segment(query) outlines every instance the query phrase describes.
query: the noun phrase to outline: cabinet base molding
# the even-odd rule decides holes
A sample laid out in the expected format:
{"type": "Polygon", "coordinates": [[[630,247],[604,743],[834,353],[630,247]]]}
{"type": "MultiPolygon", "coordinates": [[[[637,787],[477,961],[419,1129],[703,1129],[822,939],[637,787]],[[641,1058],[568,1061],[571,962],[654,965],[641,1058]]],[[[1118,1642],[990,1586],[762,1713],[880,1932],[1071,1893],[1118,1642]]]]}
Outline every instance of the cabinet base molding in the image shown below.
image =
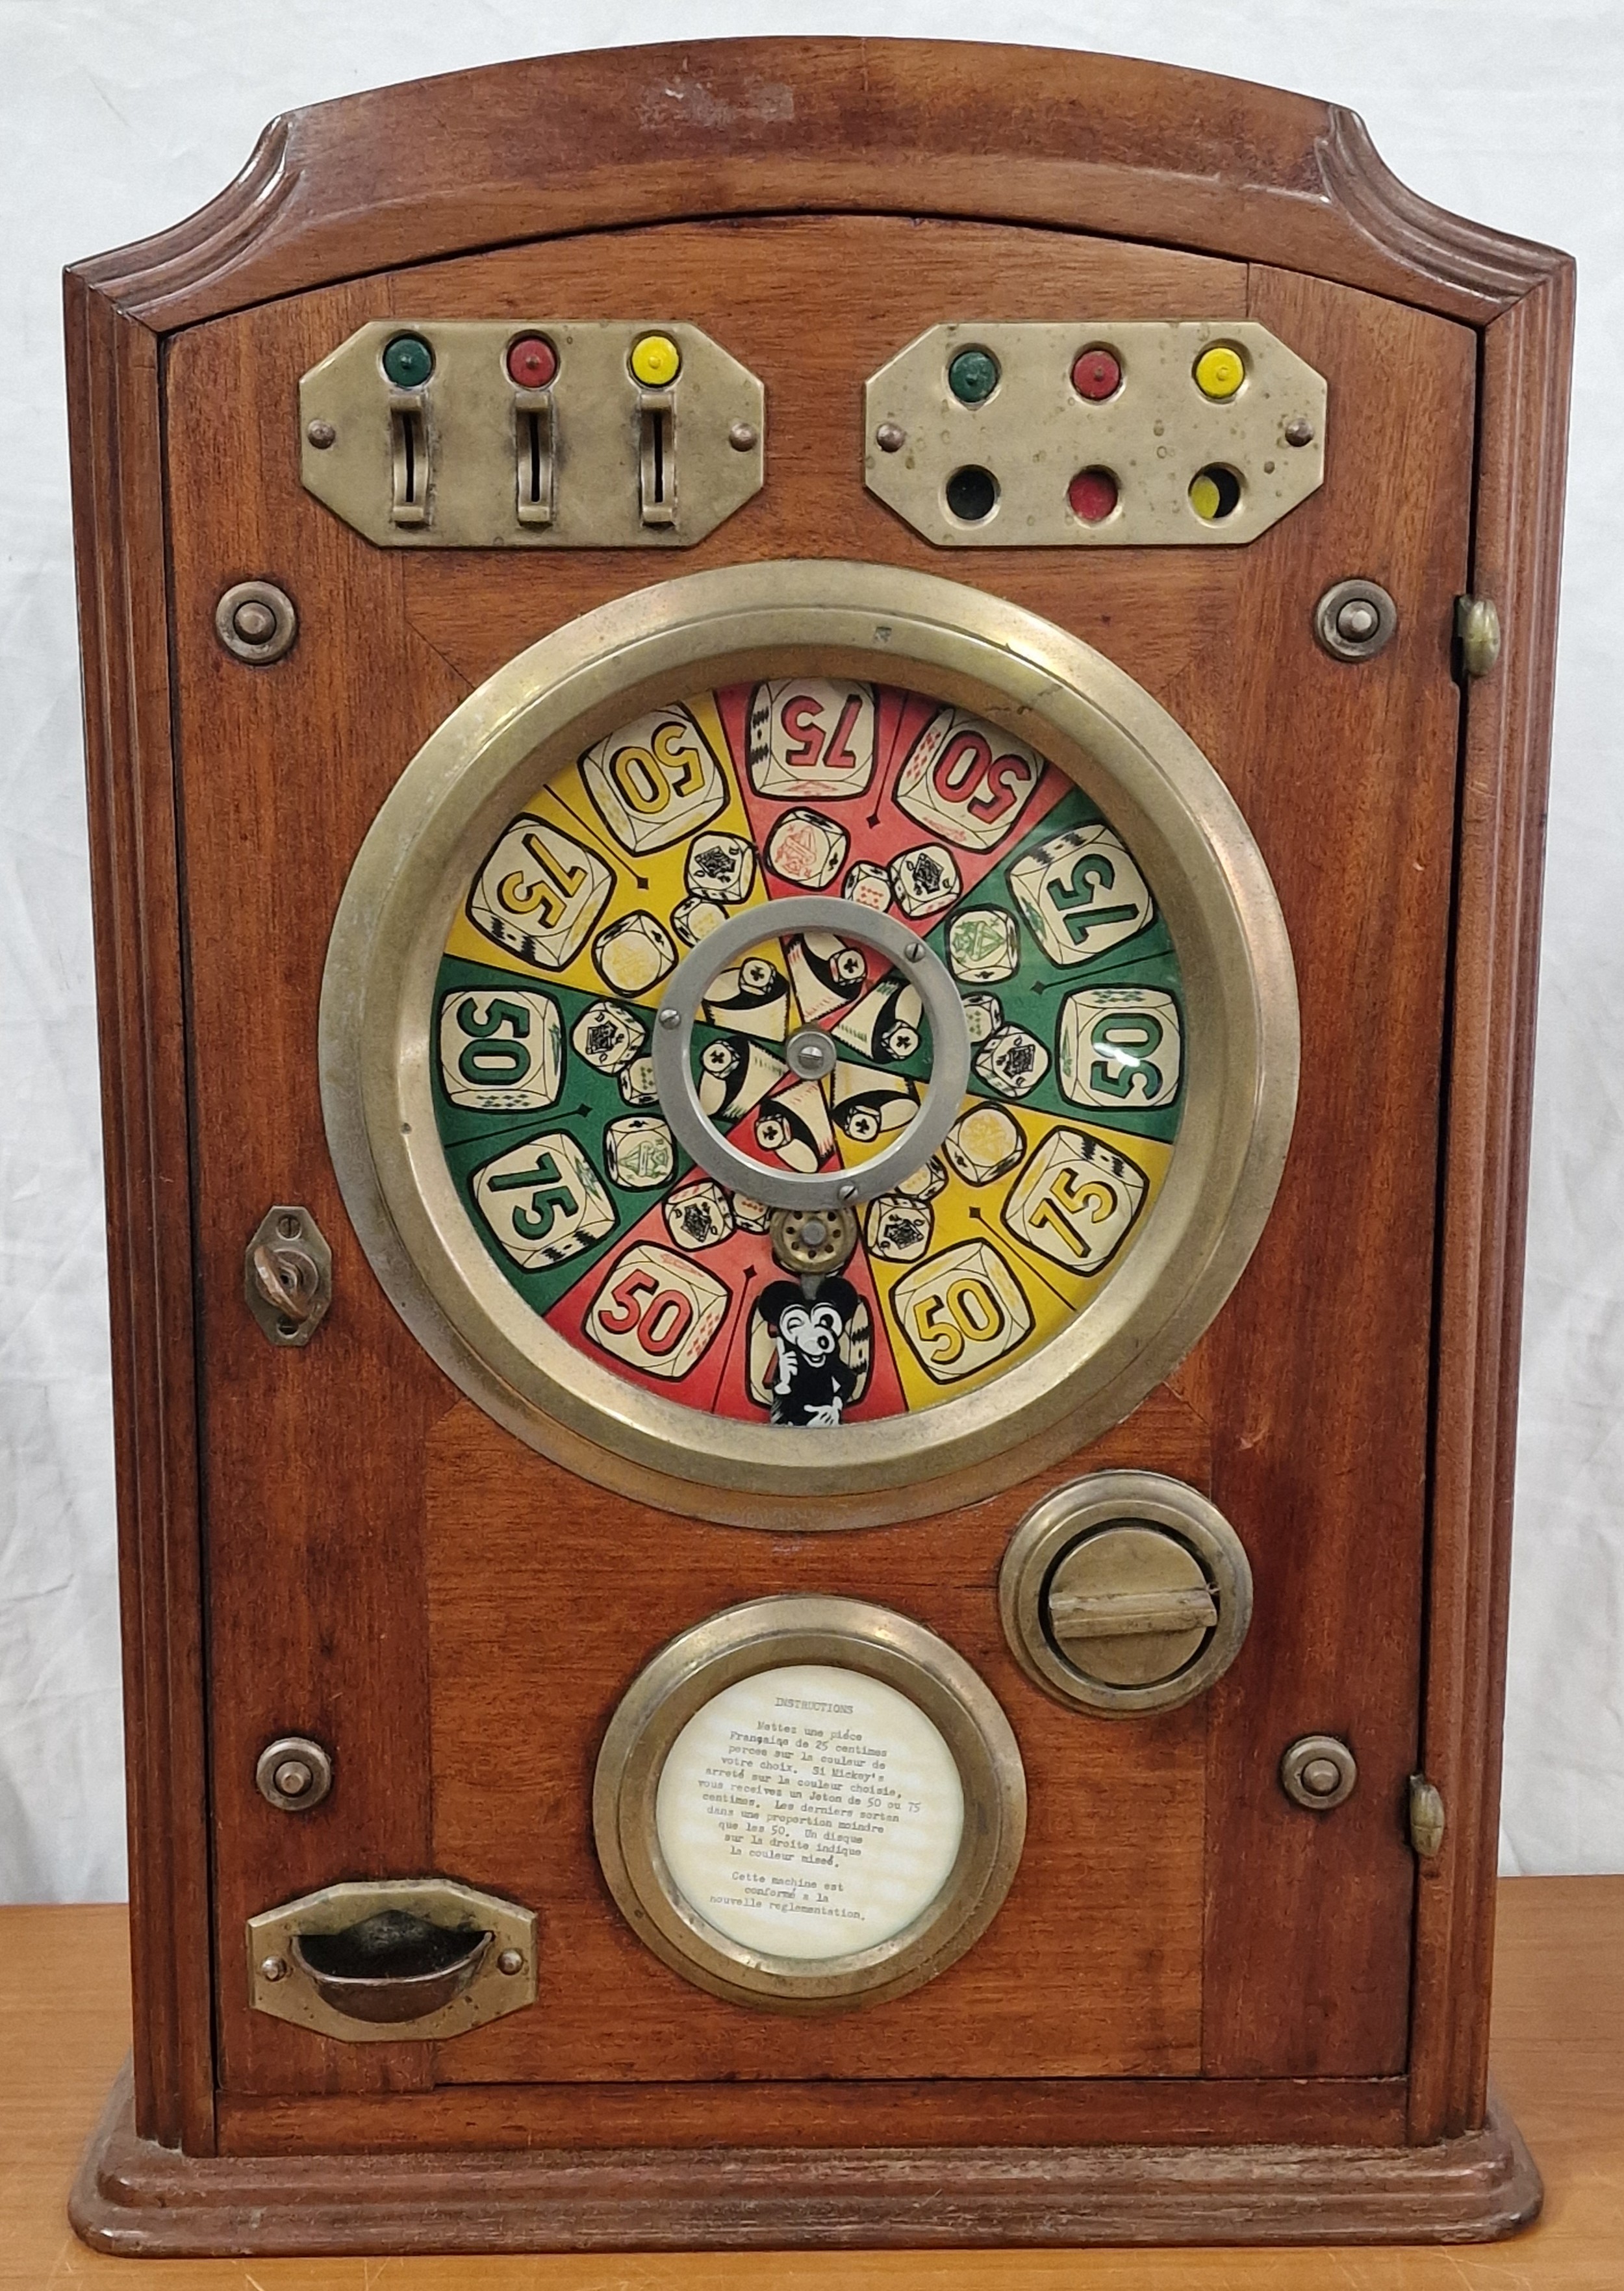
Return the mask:
{"type": "Polygon", "coordinates": [[[1543,2199],[1540,2176],[1515,2126],[1493,2098],[1483,2129],[1426,2148],[1302,2146],[647,2150],[189,2157],[137,2135],[129,2069],[121,2072],[82,2165],[69,2206],[73,2227],[94,2248],[125,2256],[256,2256],[671,2249],[1459,2243],[1497,2239],[1532,2222],[1543,2199]]]}

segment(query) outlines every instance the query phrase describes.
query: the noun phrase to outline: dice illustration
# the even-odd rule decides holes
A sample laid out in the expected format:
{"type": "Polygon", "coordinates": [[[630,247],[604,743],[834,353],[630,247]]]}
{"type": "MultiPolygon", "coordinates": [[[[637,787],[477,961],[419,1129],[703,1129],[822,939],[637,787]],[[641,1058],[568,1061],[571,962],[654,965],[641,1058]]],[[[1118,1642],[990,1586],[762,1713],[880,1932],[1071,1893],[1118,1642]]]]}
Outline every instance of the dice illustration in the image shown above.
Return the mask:
{"type": "Polygon", "coordinates": [[[1004,1021],[1002,1006],[998,997],[989,994],[974,994],[962,997],[962,1007],[968,1033],[972,1045],[979,1045],[985,1042],[1002,1027],[1004,1021]]]}
{"type": "Polygon", "coordinates": [[[937,1383],[955,1382],[986,1368],[1017,1348],[1034,1324],[1029,1302],[1009,1265],[990,1242],[974,1241],[955,1246],[916,1266],[898,1281],[890,1298],[893,1316],[923,1369],[937,1383]]]}
{"type": "Polygon", "coordinates": [[[944,844],[932,843],[901,854],[890,863],[889,876],[896,902],[909,920],[918,920],[944,910],[960,896],[961,882],[956,862],[944,844]]]}
{"type": "Polygon", "coordinates": [[[807,799],[856,796],[867,790],[875,763],[875,707],[872,691],[866,686],[809,678],[758,685],[752,691],[748,724],[748,768],[752,784],[760,795],[807,799]]]}
{"type": "Polygon", "coordinates": [[[948,1181],[947,1170],[941,1157],[933,1155],[919,1169],[898,1181],[896,1190],[913,1201],[930,1202],[945,1187],[948,1181]]]}
{"type": "Polygon", "coordinates": [[[902,1077],[885,1074],[840,1060],[834,1073],[832,1093],[834,1122],[845,1137],[858,1145],[872,1145],[897,1135],[912,1122],[917,1113],[919,1101],[913,1086],[902,1077]]]}
{"type": "Polygon", "coordinates": [[[1049,1050],[1033,1034],[1013,1024],[999,1029],[977,1051],[973,1061],[975,1073],[986,1086],[1002,1095],[1018,1098],[1026,1096],[1044,1076],[1051,1064],[1049,1050]]]}
{"type": "Polygon", "coordinates": [[[599,1178],[575,1140],[566,1133],[548,1133],[512,1149],[475,1171],[473,1182],[474,1197],[493,1234],[507,1254],[524,1270],[534,1272],[575,1257],[615,1230],[616,1210],[599,1178]]]}
{"type": "Polygon", "coordinates": [[[788,1031],[789,988],[784,972],[759,950],[747,954],[738,964],[718,973],[708,990],[703,1014],[708,1024],[748,1034],[761,1041],[783,1042],[788,1031]]]}
{"type": "Polygon", "coordinates": [[[731,1237],[736,1223],[730,1194],[712,1178],[702,1176],[694,1178],[675,1189],[664,1203],[663,1211],[667,1231],[676,1246],[687,1253],[710,1248],[731,1237]]]}
{"type": "Polygon", "coordinates": [[[798,808],[783,814],[775,825],[768,840],[767,854],[769,864],[782,878],[812,891],[824,888],[839,872],[845,860],[850,841],[845,829],[816,811],[798,808]]]}
{"type": "Polygon", "coordinates": [[[1025,1151],[1025,1140],[1019,1126],[1008,1113],[996,1106],[979,1106],[961,1116],[944,1141],[942,1152],[952,1170],[967,1184],[977,1186],[985,1186],[1014,1168],[1025,1151]]]}
{"type": "Polygon", "coordinates": [[[929,1202],[899,1192],[880,1195],[868,1206],[865,1220],[865,1241],[870,1257],[887,1262],[912,1263],[922,1258],[931,1244],[935,1215],[929,1202]]]}
{"type": "Polygon", "coordinates": [[[730,1196],[736,1229],[756,1234],[769,1232],[773,1213],[768,1206],[741,1194],[735,1194],[730,1196]]]}
{"type": "Polygon", "coordinates": [[[1067,1270],[1089,1274],[1097,1274],[1118,1250],[1143,1205],[1148,1184],[1145,1172],[1125,1156],[1081,1131],[1056,1129],[1039,1146],[1009,1194],[1001,1213],[1006,1226],[1021,1240],[1067,1270]]]}
{"type": "Polygon", "coordinates": [[[787,1065],[746,1036],[725,1033],[705,1044],[697,1061],[696,1090],[701,1108],[711,1121],[728,1126],[736,1122],[790,1073],[787,1065]]]}
{"type": "Polygon", "coordinates": [[[728,832],[714,832],[695,836],[688,850],[685,864],[685,885],[690,895],[732,906],[747,899],[755,880],[756,860],[753,846],[743,837],[728,832]]]}
{"type": "Polygon", "coordinates": [[[803,1019],[815,1024],[832,1011],[854,1001],[867,980],[868,962],[863,949],[824,931],[813,931],[786,941],[786,952],[791,979],[803,1019]]]}
{"type": "Polygon", "coordinates": [[[693,717],[680,706],[655,711],[589,749],[580,759],[581,776],[592,801],[616,841],[635,856],[659,850],[703,827],[727,806],[728,790],[720,764],[693,717]]]}
{"type": "Polygon", "coordinates": [[[592,1003],[577,1020],[569,1038],[575,1052],[600,1073],[615,1076],[623,1071],[644,1048],[647,1030],[637,1015],[614,1003],[601,1001],[592,1003]]]}
{"type": "Polygon", "coordinates": [[[905,761],[895,791],[897,806],[922,825],[964,848],[979,852],[990,849],[1009,834],[1027,806],[1046,766],[1034,751],[1001,730],[954,708],[944,708],[927,724],[905,761]]]}
{"type": "Polygon", "coordinates": [[[680,1380],[697,1364],[725,1319],[730,1299],[728,1289],[699,1263],[652,1243],[639,1243],[626,1250],[610,1266],[583,1323],[588,1338],[629,1367],[667,1381],[680,1380]]]}
{"type": "Polygon", "coordinates": [[[1065,831],[1015,862],[1009,869],[1009,886],[1046,955],[1058,967],[1071,967],[1097,956],[1146,928],[1155,913],[1150,893],[1134,861],[1113,832],[1102,824],[1065,831]]]}
{"type": "Polygon", "coordinates": [[[1162,1106],[1178,1097],[1181,1069],[1181,1026],[1178,1005],[1170,993],[1147,986],[1080,988],[1063,1005],[1058,1042],[1058,1081],[1064,1095],[1077,1105],[1098,1107],[1162,1106]]]}
{"type": "Polygon", "coordinates": [[[921,1045],[924,1008],[920,992],[890,970],[831,1028],[837,1042],[880,1063],[899,1063],[913,1056],[921,1045]]]}
{"type": "Polygon", "coordinates": [[[677,950],[667,932],[653,914],[638,910],[603,929],[593,945],[593,961],[605,983],[618,994],[638,995],[655,986],[676,966],[677,950]]]}
{"type": "Polygon", "coordinates": [[[608,1177],[615,1185],[631,1189],[643,1190],[659,1188],[670,1182],[675,1169],[675,1148],[666,1122],[653,1116],[629,1116],[612,1121],[605,1129],[604,1143],[608,1177]]]}
{"type": "Polygon", "coordinates": [[[892,904],[890,879],[887,869],[870,861],[861,860],[854,863],[848,872],[841,888],[841,896],[857,904],[883,913],[892,904]]]}
{"type": "Polygon", "coordinates": [[[956,979],[967,985],[1001,984],[1015,975],[1019,962],[1018,928],[1014,916],[1000,908],[970,908],[956,915],[947,928],[947,960],[956,979]]]}
{"type": "Polygon", "coordinates": [[[672,909],[671,921],[675,935],[687,946],[692,947],[726,920],[726,910],[712,900],[698,896],[687,896],[672,909]]]}
{"type": "Polygon", "coordinates": [[[645,1055],[635,1056],[619,1070],[616,1079],[619,1093],[623,1102],[633,1106],[651,1105],[658,1103],[658,1093],[652,1058],[645,1055]]]}
{"type": "Polygon", "coordinates": [[[439,1048],[443,1087],[451,1104],[486,1110],[538,1111],[557,1101],[563,1061],[562,1025],[558,1006],[551,997],[538,991],[454,991],[443,998],[440,1009],[439,1048]]]}
{"type": "Polygon", "coordinates": [[[752,1127],[754,1149],[798,1174],[812,1174],[832,1151],[833,1135],[823,1092],[816,1080],[799,1082],[762,1102],[757,1108],[752,1127]]]}
{"type": "Polygon", "coordinates": [[[561,971],[575,957],[602,912],[614,889],[615,876],[596,853],[542,818],[524,814],[511,823],[481,869],[468,902],[469,920],[486,936],[542,970],[561,971]]]}

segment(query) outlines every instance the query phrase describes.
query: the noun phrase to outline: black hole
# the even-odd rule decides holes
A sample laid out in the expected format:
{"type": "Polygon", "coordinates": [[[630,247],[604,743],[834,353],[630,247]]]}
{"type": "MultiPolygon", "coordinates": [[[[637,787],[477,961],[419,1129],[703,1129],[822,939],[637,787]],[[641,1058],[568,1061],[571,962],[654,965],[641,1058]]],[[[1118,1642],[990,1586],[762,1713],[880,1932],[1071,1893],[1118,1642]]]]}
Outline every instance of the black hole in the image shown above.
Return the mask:
{"type": "Polygon", "coordinates": [[[1190,497],[1199,514],[1208,521],[1220,521],[1230,516],[1239,505],[1242,494],[1241,481],[1234,471],[1222,465],[1213,464],[1201,470],[1191,484],[1190,497]]]}
{"type": "Polygon", "coordinates": [[[985,521],[993,512],[998,499],[998,484],[990,470],[977,465],[967,465],[955,471],[946,482],[945,497],[950,512],[961,522],[975,524],[985,521]]]}
{"type": "Polygon", "coordinates": [[[317,1973],[346,1979],[422,1977],[443,1970],[465,1957],[477,1935],[472,1929],[454,1930],[438,1926],[408,1911],[388,1909],[338,1933],[301,1934],[301,1946],[305,1959],[317,1973]]]}

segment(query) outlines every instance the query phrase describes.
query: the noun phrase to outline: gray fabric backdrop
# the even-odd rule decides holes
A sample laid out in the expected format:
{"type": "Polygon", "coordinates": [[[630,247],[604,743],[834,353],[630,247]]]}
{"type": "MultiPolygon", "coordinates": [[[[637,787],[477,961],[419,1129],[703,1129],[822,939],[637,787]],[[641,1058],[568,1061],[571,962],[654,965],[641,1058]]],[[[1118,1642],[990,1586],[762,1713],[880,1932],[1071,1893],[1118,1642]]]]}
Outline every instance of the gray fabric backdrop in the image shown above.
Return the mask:
{"type": "MultiPolygon", "coordinates": [[[[164,228],[207,200],[238,169],[264,119],[279,109],[389,81],[560,46],[561,14],[516,0],[0,0],[0,1901],[117,1897],[124,1892],[118,1681],[96,1073],[57,275],[63,262],[164,228]]],[[[997,38],[1140,54],[1306,90],[1357,108],[1401,178],[1443,205],[1578,253],[1581,296],[1539,1072],[1505,1811],[1506,1866],[1523,1870],[1624,1870],[1624,1446],[1619,1398],[1624,1377],[1624,744],[1606,679],[1624,618],[1616,535],[1624,481],[1624,11],[1615,0],[1088,0],[988,9],[959,0],[876,0],[869,9],[753,0],[669,0],[658,9],[587,0],[570,12],[569,45],[786,30],[997,38]]],[[[1359,1246],[1380,1246],[1379,1218],[1362,1223],[1359,1246]]]]}

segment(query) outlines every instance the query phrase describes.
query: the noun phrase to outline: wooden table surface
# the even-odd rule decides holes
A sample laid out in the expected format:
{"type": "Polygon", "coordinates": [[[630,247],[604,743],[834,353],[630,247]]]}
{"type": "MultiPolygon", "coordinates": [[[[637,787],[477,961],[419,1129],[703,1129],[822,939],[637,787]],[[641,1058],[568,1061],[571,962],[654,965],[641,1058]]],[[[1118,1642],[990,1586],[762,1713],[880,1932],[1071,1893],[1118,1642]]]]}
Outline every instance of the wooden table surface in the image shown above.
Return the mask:
{"type": "Polygon", "coordinates": [[[1542,2222],[1511,2243],[1451,2249],[864,2254],[141,2262],[101,2258],[81,2247],[66,2226],[65,2199],[78,2157],[129,2041],[124,1911],[118,1907],[0,1909],[0,2287],[22,2291],[125,2282],[139,2291],[1624,2291],[1624,1878],[1516,1879],[1501,1885],[1493,2053],[1496,2080],[1544,2173],[1548,2198],[1542,2222]]]}

